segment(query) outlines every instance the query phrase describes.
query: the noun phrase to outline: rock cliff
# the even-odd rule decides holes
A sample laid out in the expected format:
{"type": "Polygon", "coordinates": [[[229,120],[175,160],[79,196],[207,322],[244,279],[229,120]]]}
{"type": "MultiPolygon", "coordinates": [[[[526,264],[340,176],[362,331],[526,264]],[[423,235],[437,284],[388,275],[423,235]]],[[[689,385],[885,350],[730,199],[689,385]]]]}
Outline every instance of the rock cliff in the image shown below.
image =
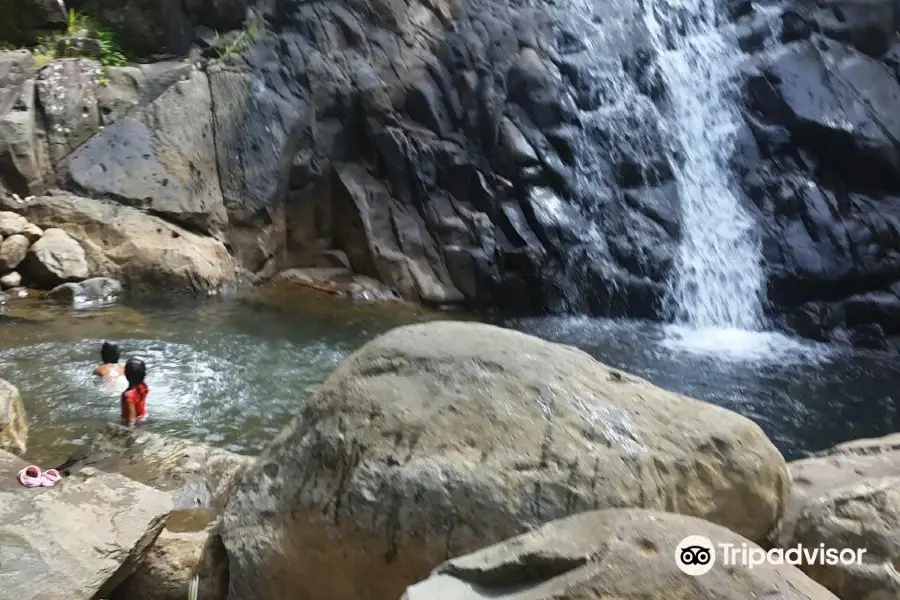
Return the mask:
{"type": "MultiPolygon", "coordinates": [[[[265,277],[293,267],[345,267],[384,283],[406,299],[441,305],[458,304],[535,312],[580,311],[609,316],[662,317],[660,302],[681,235],[681,209],[674,174],[680,158],[660,140],[660,111],[668,93],[638,3],[519,3],[506,0],[393,0],[301,3],[289,0],[154,2],[72,2],[118,35],[132,57],[152,63],[102,69],[90,59],[63,59],[37,72],[27,54],[12,52],[0,57],[0,182],[22,197],[58,186],[91,199],[122,204],[223,244],[244,268],[265,277]]],[[[898,251],[898,126],[891,109],[900,93],[896,6],[886,0],[833,0],[755,3],[731,0],[721,26],[732,29],[746,61],[738,84],[742,117],[730,163],[735,187],[761,231],[768,285],[767,310],[775,323],[806,336],[880,345],[900,331],[900,257],[898,251]]],[[[45,28],[57,27],[55,14],[31,0],[45,28]]]]}

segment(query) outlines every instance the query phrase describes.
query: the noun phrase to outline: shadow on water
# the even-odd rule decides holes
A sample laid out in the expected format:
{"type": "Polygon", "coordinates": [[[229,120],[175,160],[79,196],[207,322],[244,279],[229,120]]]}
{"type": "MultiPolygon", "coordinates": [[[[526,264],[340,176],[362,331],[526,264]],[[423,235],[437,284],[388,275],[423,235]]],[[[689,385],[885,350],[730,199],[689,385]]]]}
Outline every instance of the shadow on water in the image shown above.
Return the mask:
{"type": "MultiPolygon", "coordinates": [[[[74,311],[23,305],[9,312],[0,324],[0,375],[20,387],[31,419],[30,458],[44,464],[63,459],[85,442],[98,423],[118,420],[118,398],[125,381],[99,385],[91,374],[104,338],[119,342],[125,357],[139,356],[148,363],[149,407],[154,429],[246,453],[258,453],[289,420],[298,407],[343,359],[365,342],[395,326],[436,319],[473,318],[464,314],[439,313],[404,305],[354,303],[304,290],[259,289],[236,297],[152,306],[120,306],[74,311]]],[[[499,320],[500,324],[581,348],[609,364],[644,377],[664,387],[718,404],[755,419],[789,459],[855,437],[878,435],[897,429],[898,420],[894,397],[898,371],[892,357],[807,344],[771,334],[741,340],[742,332],[673,332],[658,325],[576,318],[499,320]]]]}

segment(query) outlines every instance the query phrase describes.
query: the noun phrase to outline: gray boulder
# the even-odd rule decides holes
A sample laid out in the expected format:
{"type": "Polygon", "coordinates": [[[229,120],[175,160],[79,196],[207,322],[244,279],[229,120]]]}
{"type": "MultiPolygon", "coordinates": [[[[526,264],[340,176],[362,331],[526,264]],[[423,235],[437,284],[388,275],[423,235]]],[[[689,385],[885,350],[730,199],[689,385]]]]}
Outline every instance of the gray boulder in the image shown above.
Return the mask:
{"type": "Polygon", "coordinates": [[[749,600],[755,598],[779,598],[795,600],[836,600],[835,596],[790,565],[764,564],[751,569],[723,564],[720,550],[710,571],[700,576],[685,575],[678,567],[675,560],[679,543],[688,536],[702,536],[709,540],[717,551],[720,543],[757,550],[756,544],[724,528],[700,519],[664,512],[629,509],[611,509],[587,512],[552,522],[538,529],[465,556],[450,560],[436,568],[430,578],[409,588],[401,600],[570,600],[636,598],[643,600],[749,600]]]}
{"type": "Polygon", "coordinates": [[[227,220],[220,187],[216,161],[215,138],[212,127],[209,83],[204,73],[195,70],[189,79],[175,83],[154,101],[106,127],[71,155],[62,168],[63,174],[72,184],[96,197],[112,197],[125,204],[161,215],[170,220],[218,237],[222,236],[227,220]]]}
{"type": "Polygon", "coordinates": [[[789,490],[788,472],[781,455],[753,421],[721,408],[663,390],[644,380],[610,368],[578,350],[505,329],[474,323],[439,322],[397,328],[365,345],[338,367],[237,485],[223,515],[222,534],[229,557],[230,599],[315,597],[321,600],[384,600],[401,596],[403,589],[448,558],[497,542],[570,514],[605,507],[643,507],[698,516],[731,529],[752,540],[762,540],[778,521],[789,490]]]}
{"type": "Polygon", "coordinates": [[[24,279],[35,286],[50,289],[61,283],[79,281],[87,278],[89,274],[88,265],[84,249],[75,239],[61,229],[52,228],[46,230],[43,236],[31,246],[21,267],[24,279]]]}
{"type": "Polygon", "coordinates": [[[119,476],[88,469],[63,480],[52,488],[26,488],[15,483],[16,472],[28,464],[7,453],[0,451],[0,499],[0,537],[5,540],[3,553],[4,595],[21,600],[87,600],[103,598],[134,570],[135,566],[165,525],[172,507],[170,495],[119,476]]]}

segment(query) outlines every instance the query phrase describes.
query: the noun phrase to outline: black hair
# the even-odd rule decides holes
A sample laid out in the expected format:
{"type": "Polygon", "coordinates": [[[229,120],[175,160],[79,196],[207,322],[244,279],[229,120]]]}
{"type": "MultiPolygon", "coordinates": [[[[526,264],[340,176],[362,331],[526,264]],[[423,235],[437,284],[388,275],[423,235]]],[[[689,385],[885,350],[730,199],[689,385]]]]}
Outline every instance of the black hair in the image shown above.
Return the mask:
{"type": "Polygon", "coordinates": [[[120,350],[117,344],[105,340],[101,348],[101,356],[103,363],[112,364],[118,363],[120,358],[120,350]]]}
{"type": "Polygon", "coordinates": [[[130,388],[138,385],[144,381],[146,373],[146,367],[144,362],[137,358],[130,358],[125,365],[125,376],[128,382],[130,388]]]}

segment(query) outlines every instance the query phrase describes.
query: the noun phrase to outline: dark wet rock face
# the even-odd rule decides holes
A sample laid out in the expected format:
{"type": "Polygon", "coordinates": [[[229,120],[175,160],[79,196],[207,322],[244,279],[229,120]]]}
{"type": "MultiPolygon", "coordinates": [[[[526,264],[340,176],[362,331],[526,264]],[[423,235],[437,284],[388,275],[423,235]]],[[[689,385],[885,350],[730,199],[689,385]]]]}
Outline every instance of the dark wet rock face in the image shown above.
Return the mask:
{"type": "MultiPolygon", "coordinates": [[[[191,233],[220,240],[243,266],[263,280],[290,269],[349,269],[355,277],[376,280],[404,299],[433,305],[656,318],[682,235],[682,210],[676,177],[686,152],[665,140],[670,94],[638,2],[601,3],[591,6],[505,0],[342,2],[195,0],[180,3],[84,1],[136,56],[186,56],[193,41],[203,56],[216,56],[214,29],[232,43],[253,29],[249,51],[214,59],[107,69],[99,86],[89,60],[73,59],[36,75],[31,64],[13,52],[0,58],[0,164],[1,185],[20,195],[40,194],[53,182],[78,194],[164,219],[191,233]],[[72,90],[63,98],[53,91],[57,82],[72,90]]],[[[900,122],[894,114],[900,98],[900,47],[894,43],[898,8],[887,0],[833,0],[764,3],[731,0],[722,4],[722,27],[734,27],[734,42],[744,52],[742,121],[729,165],[736,194],[753,213],[763,242],[770,315],[774,324],[807,336],[880,346],[900,331],[900,261],[896,215],[900,190],[900,122]]],[[[667,36],[684,34],[674,15],[667,36]]]]}
{"type": "Polygon", "coordinates": [[[794,15],[809,25],[810,33],[768,55],[746,80],[747,121],[759,148],[755,161],[747,161],[743,185],[754,206],[763,232],[764,249],[769,275],[769,302],[777,322],[805,336],[821,339],[847,339],[861,345],[880,347],[900,332],[900,167],[900,124],[896,109],[900,100],[900,85],[889,42],[894,30],[893,5],[885,2],[829,3],[830,18],[822,10],[794,15]],[[838,29],[834,15],[841,16],[838,29]]]}
{"type": "MultiPolygon", "coordinates": [[[[262,37],[247,56],[247,65],[211,67],[210,76],[222,190],[232,220],[231,246],[250,270],[266,269],[276,259],[281,267],[321,267],[321,249],[342,250],[355,272],[385,282],[405,298],[440,305],[460,304],[530,311],[574,309],[606,314],[653,316],[678,235],[677,200],[671,197],[672,167],[654,140],[622,137],[633,116],[593,80],[607,68],[619,69],[632,48],[628,43],[609,42],[608,65],[596,65],[579,41],[588,30],[556,31],[562,24],[546,7],[522,8],[500,1],[420,6],[426,17],[421,28],[410,21],[416,7],[404,7],[390,19],[332,4],[283,3],[272,17],[272,34],[262,37]],[[614,182],[608,187],[581,184],[590,180],[614,182]],[[601,149],[585,155],[585,146],[601,149]]],[[[602,9],[613,26],[628,29],[629,9],[602,9]]],[[[639,83],[622,74],[636,97],[639,83]]]]}

